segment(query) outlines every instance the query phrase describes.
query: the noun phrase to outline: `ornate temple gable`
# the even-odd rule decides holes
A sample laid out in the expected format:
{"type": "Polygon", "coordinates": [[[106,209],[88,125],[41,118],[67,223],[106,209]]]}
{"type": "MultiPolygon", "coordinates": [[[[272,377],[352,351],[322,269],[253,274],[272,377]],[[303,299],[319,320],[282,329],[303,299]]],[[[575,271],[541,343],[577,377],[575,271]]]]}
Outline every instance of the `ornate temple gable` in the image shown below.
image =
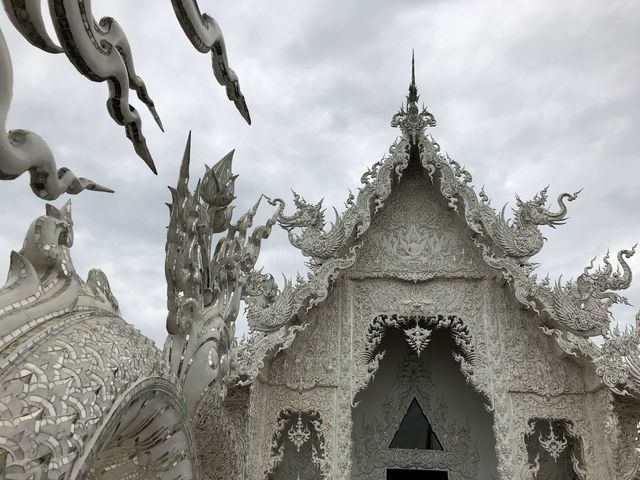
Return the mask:
{"type": "MultiPolygon", "coordinates": [[[[295,213],[285,215],[285,202],[281,199],[269,200],[279,208],[278,222],[288,233],[291,244],[309,258],[310,271],[307,278],[299,277],[295,285],[288,282],[280,293],[272,276],[257,274],[250,281],[252,293],[247,295],[249,325],[254,331],[271,332],[293,324],[302,312],[325,300],[332,280],[336,278],[339,271],[352,267],[356,259],[356,251],[363,245],[364,235],[371,225],[373,218],[379,215],[412,161],[421,165],[422,173],[439,191],[451,211],[463,214],[468,228],[483,251],[485,262],[508,279],[515,279],[516,296],[526,306],[544,310],[548,303],[537,301],[539,296],[536,288],[520,277],[528,278],[533,268],[529,259],[542,249],[544,238],[539,229],[540,225],[556,226],[563,223],[567,212],[565,201],[575,199],[577,194],[563,194],[558,198],[559,210],[553,213],[546,208],[547,196],[545,189],[531,201],[518,201],[513,220],[506,220],[503,209],[499,214],[492,208],[483,190],[477,195],[471,185],[472,176],[455,161],[440,153],[440,147],[427,132],[427,128],[436,125],[435,117],[423,107],[419,108],[414,74],[406,103],[393,117],[391,125],[400,128],[402,135],[389,149],[389,154],[366,171],[361,178],[362,185],[356,198],[349,193],[344,213],[336,215],[335,222],[328,228],[322,203],[309,203],[298,194],[294,194],[295,213]]],[[[530,281],[536,282],[535,275],[530,281]]]]}
{"type": "Polygon", "coordinates": [[[487,276],[495,276],[496,272],[487,266],[482,257],[482,250],[473,242],[472,233],[467,226],[463,217],[448,207],[446,202],[424,169],[413,159],[382,210],[376,215],[369,230],[362,236],[362,247],[358,250],[356,263],[348,272],[350,278],[383,277],[389,276],[411,281],[423,281],[438,277],[453,278],[479,278],[487,276]]]}
{"type": "MultiPolygon", "coordinates": [[[[448,228],[441,230],[442,235],[424,236],[437,244],[420,243],[419,224],[413,229],[408,217],[404,226],[385,236],[368,229],[378,221],[392,226],[398,215],[384,214],[386,204],[393,211],[394,194],[406,175],[411,183],[411,169],[416,168],[427,185],[435,186],[440,195],[426,193],[438,202],[443,198],[449,208],[449,215],[459,214],[466,224],[458,227],[468,232],[481,253],[468,263],[465,275],[480,276],[484,263],[509,283],[514,297],[522,305],[540,315],[559,345],[571,355],[596,363],[598,374],[613,391],[640,395],[640,362],[627,346],[640,344],[640,334],[635,330],[623,333],[610,332],[610,309],[613,304],[627,302],[618,292],[630,286],[631,272],[626,261],[636,250],[623,250],[616,255],[621,270],[615,270],[607,254],[602,267],[594,267],[592,262],[577,279],[566,282],[537,279],[531,258],[542,249],[545,240],[540,226],[555,227],[566,222],[567,202],[576,200],[578,193],[563,193],[557,199],[557,207],[549,208],[546,188],[529,201],[518,198],[512,219],[506,219],[504,207],[499,213],[494,209],[484,191],[475,192],[470,173],[442,152],[426,129],[436,126],[435,117],[423,107],[418,106],[419,98],[413,75],[406,103],[392,119],[392,126],[400,128],[402,135],[391,147],[387,156],[375,163],[361,178],[362,185],[357,196],[348,195],[345,209],[328,228],[322,203],[310,203],[298,195],[294,195],[295,212],[285,215],[285,202],[279,198],[268,201],[278,207],[277,221],[288,233],[290,242],[307,257],[310,270],[306,278],[298,277],[295,283],[287,282],[281,292],[271,276],[256,272],[249,276],[245,297],[248,307],[248,322],[254,334],[240,348],[232,379],[245,384],[252,382],[270,355],[289,346],[299,331],[308,327],[303,313],[326,300],[333,281],[344,271],[350,269],[359,276],[380,276],[383,261],[379,254],[391,254],[400,263],[385,273],[410,280],[425,279],[435,273],[422,266],[412,265],[412,257],[418,257],[429,248],[438,247],[442,261],[454,250],[444,239],[450,239],[448,228]],[[605,335],[605,348],[598,348],[588,337],[605,335]],[[356,264],[359,249],[362,261],[356,264]]],[[[440,273],[444,276],[460,275],[465,260],[450,255],[448,265],[440,273]]]]}

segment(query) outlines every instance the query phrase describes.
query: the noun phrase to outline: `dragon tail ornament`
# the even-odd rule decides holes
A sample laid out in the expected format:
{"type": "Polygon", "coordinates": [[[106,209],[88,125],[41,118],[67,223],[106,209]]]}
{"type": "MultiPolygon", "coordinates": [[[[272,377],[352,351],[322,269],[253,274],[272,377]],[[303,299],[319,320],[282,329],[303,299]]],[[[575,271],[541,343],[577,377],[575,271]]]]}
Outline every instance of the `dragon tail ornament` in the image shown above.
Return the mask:
{"type": "Polygon", "coordinates": [[[33,192],[39,197],[46,200],[54,200],[64,193],[77,194],[85,190],[108,192],[114,192],[110,188],[100,185],[89,179],[75,176],[73,172],[67,168],[57,169],[55,158],[45,140],[35,133],[24,129],[17,129],[6,132],[6,124],[13,93],[13,70],[8,48],[1,30],[0,33],[0,180],[13,180],[28,171],[30,175],[30,185],[33,192]]]}
{"type": "Polygon", "coordinates": [[[237,75],[229,66],[224,38],[221,30],[215,19],[206,14],[202,14],[196,0],[171,0],[177,18],[186,36],[197,50],[202,53],[211,52],[212,64],[214,75],[219,84],[225,87],[228,98],[233,102],[240,113],[247,123],[251,124],[250,114],[244,96],[241,91],[237,75]]]}
{"type": "Polygon", "coordinates": [[[167,329],[169,334],[164,348],[167,359],[183,387],[187,408],[191,415],[195,415],[203,399],[212,392],[220,398],[226,396],[226,386],[236,348],[235,324],[244,290],[258,258],[261,242],[269,236],[276,219],[275,214],[263,224],[251,229],[261,200],[235,222],[231,221],[233,207],[235,175],[231,171],[233,151],[207,170],[192,193],[188,188],[191,136],[189,136],[181,165],[177,187],[171,189],[170,219],[167,236],[165,269],[168,303],[167,329]],[[211,247],[214,234],[221,234],[213,251],[211,247]]]}
{"type": "Polygon", "coordinates": [[[55,44],[48,35],[44,26],[41,11],[41,0],[2,0],[9,17],[14,26],[29,42],[47,52],[54,53],[64,52],[75,68],[88,79],[95,82],[107,82],[109,86],[109,96],[107,100],[107,110],[114,121],[119,125],[124,126],[126,135],[132,143],[136,153],[149,167],[153,172],[158,173],[142,132],[142,122],[139,113],[129,102],[129,89],[134,90],[141,101],[146,105],[161,130],[163,127],[143,80],[136,74],[131,48],[122,27],[112,17],[105,17],[97,21],[93,15],[90,0],[49,0],[49,7],[51,18],[61,47],[55,44]]]}
{"type": "Polygon", "coordinates": [[[588,358],[594,363],[595,372],[602,380],[615,394],[623,396],[632,396],[640,400],[640,311],[635,316],[635,326],[626,328],[622,332],[617,325],[606,332],[602,345],[597,345],[589,339],[576,335],[570,331],[555,328],[541,327],[545,334],[555,339],[559,347],[567,354],[571,356],[588,358]]]}

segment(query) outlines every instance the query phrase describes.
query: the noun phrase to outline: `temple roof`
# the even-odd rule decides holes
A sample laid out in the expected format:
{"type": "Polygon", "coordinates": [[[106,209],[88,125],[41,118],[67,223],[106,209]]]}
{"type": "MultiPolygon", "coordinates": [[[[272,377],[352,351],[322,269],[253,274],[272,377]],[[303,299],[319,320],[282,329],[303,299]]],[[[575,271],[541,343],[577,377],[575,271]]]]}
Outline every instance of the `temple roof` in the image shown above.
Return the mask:
{"type": "MultiPolygon", "coordinates": [[[[295,213],[284,215],[285,203],[280,198],[270,201],[280,209],[278,222],[288,233],[290,242],[307,257],[310,269],[307,278],[299,277],[295,284],[287,281],[280,292],[272,276],[256,272],[250,276],[247,297],[249,327],[254,332],[246,343],[241,344],[236,379],[249,383],[255,378],[268,354],[288,347],[300,330],[305,328],[303,314],[326,299],[332,284],[340,272],[353,266],[364,235],[371,225],[373,218],[383,207],[411,161],[417,161],[431,179],[448,206],[463,217],[487,265],[509,282],[516,299],[527,308],[537,312],[548,326],[545,334],[571,339],[582,344],[591,336],[608,334],[610,322],[610,305],[626,301],[614,291],[628,288],[632,274],[625,260],[633,254],[635,250],[623,250],[617,255],[623,273],[614,273],[607,255],[604,259],[604,267],[593,269],[591,265],[574,281],[552,285],[548,278],[539,281],[534,273],[535,265],[529,260],[542,249],[545,239],[538,227],[562,225],[566,219],[566,202],[576,200],[578,193],[563,193],[557,198],[558,211],[552,212],[547,205],[547,189],[542,190],[532,200],[524,201],[518,197],[513,219],[506,219],[504,207],[499,213],[492,207],[484,189],[477,193],[471,184],[472,176],[466,169],[441,151],[439,144],[432,138],[429,129],[436,126],[436,119],[424,106],[418,107],[419,96],[415,78],[415,62],[412,57],[411,81],[405,105],[392,117],[391,126],[401,129],[401,136],[391,145],[388,155],[371,166],[361,177],[361,185],[357,197],[349,193],[344,213],[336,215],[334,224],[327,231],[322,202],[313,205],[294,193],[295,213]]],[[[584,343],[583,350],[591,349],[584,343]]]]}

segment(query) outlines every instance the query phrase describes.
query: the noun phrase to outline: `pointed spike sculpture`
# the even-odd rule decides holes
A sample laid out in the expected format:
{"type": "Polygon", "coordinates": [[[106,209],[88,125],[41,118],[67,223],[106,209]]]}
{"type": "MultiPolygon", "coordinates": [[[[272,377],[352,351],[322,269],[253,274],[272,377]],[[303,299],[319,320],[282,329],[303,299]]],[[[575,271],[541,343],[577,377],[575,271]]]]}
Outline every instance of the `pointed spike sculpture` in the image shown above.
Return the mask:
{"type": "Polygon", "coordinates": [[[30,185],[33,192],[39,197],[46,200],[54,200],[64,193],[77,194],[85,190],[108,192],[114,192],[110,188],[100,185],[89,179],[75,176],[71,170],[64,168],[57,169],[54,156],[46,142],[36,133],[22,129],[12,130],[6,133],[6,122],[13,94],[13,73],[10,55],[3,35],[0,30],[0,179],[11,180],[16,178],[28,171],[30,175],[30,185]]]}
{"type": "Polygon", "coordinates": [[[158,173],[142,132],[142,123],[139,113],[129,102],[129,89],[134,90],[139,98],[147,107],[161,130],[163,126],[144,82],[136,73],[133,62],[133,55],[125,33],[117,21],[110,17],[104,17],[98,21],[93,17],[90,0],[49,0],[49,7],[54,28],[62,47],[55,45],[48,35],[44,27],[40,8],[41,0],[2,0],[12,22],[18,31],[31,43],[47,52],[56,53],[64,52],[70,61],[79,72],[90,80],[96,82],[107,82],[109,86],[109,97],[107,101],[107,110],[114,121],[125,128],[126,137],[131,141],[138,156],[146,163],[153,173],[158,173]]]}
{"type": "Polygon", "coordinates": [[[191,140],[192,136],[192,132],[190,130],[189,132],[182,159],[179,172],[179,177],[176,191],[183,195],[188,193],[189,172],[190,166],[191,140]]]}
{"type": "Polygon", "coordinates": [[[172,197],[166,247],[165,273],[167,282],[167,329],[169,333],[165,346],[165,356],[182,385],[189,415],[196,415],[202,402],[207,396],[224,397],[229,376],[230,360],[234,355],[234,328],[247,277],[253,269],[259,253],[261,240],[267,238],[276,220],[275,216],[249,234],[260,200],[235,223],[230,223],[235,176],[231,170],[233,150],[211,168],[206,167],[204,175],[193,193],[188,189],[191,137],[188,138],[183,157],[177,186],[170,189],[172,197]],[[212,255],[212,235],[221,232],[215,250],[212,255]]]}
{"type": "Polygon", "coordinates": [[[245,227],[251,227],[254,218],[256,214],[260,204],[263,197],[261,195],[251,208],[238,220],[237,224],[240,228],[245,227]]]}
{"type": "Polygon", "coordinates": [[[415,80],[415,61],[414,52],[412,49],[412,66],[411,79],[411,83],[409,87],[409,94],[407,98],[407,107],[410,104],[417,104],[419,97],[415,80]]]}
{"type": "Polygon", "coordinates": [[[169,186],[172,199],[170,206],[170,218],[167,230],[165,273],[168,294],[167,298],[169,314],[167,320],[167,329],[170,334],[177,333],[182,330],[176,298],[172,294],[177,291],[184,292],[185,288],[184,284],[187,280],[181,274],[181,267],[179,263],[189,253],[184,251],[185,246],[182,242],[190,229],[194,229],[193,225],[188,222],[193,215],[194,203],[193,198],[188,189],[190,158],[191,132],[189,132],[179,171],[179,176],[176,188],[169,186]]]}
{"type": "Polygon", "coordinates": [[[196,0],[171,0],[177,18],[184,32],[195,48],[202,53],[211,52],[213,72],[219,84],[226,87],[227,96],[234,104],[247,123],[251,124],[250,114],[244,97],[241,91],[237,75],[229,66],[224,38],[218,23],[209,15],[201,13],[196,0]]]}

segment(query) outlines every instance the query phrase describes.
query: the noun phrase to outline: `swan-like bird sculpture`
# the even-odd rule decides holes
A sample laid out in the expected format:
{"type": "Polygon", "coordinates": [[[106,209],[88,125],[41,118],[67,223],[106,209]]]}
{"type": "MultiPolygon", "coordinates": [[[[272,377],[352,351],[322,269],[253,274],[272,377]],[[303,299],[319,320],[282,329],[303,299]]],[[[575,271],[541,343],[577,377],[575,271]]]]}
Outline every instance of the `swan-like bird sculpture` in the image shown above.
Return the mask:
{"type": "Polygon", "coordinates": [[[123,29],[112,17],[104,17],[98,23],[92,13],[91,0],[49,0],[48,2],[54,28],[61,46],[56,45],[45,29],[41,11],[41,0],[2,0],[9,18],[18,31],[32,44],[50,53],[64,53],[79,72],[92,81],[99,82],[107,81],[109,88],[107,107],[109,114],[116,123],[125,127],[126,135],[132,143],[136,152],[154,173],[158,173],[142,132],[142,124],[140,116],[136,109],[129,104],[129,89],[135,90],[139,99],[147,106],[159,127],[163,128],[153,102],[149,96],[144,82],[135,72],[131,49],[123,29]]]}
{"type": "Polygon", "coordinates": [[[89,190],[107,192],[113,192],[113,190],[97,184],[91,180],[76,176],[67,168],[56,169],[56,164],[53,154],[45,141],[38,135],[31,131],[20,129],[12,130],[6,133],[6,121],[12,98],[13,90],[13,70],[8,48],[1,30],[0,33],[0,180],[13,180],[27,171],[30,173],[30,186],[34,193],[39,197],[46,200],[54,200],[64,193],[77,194],[84,190],[89,190]]]}
{"type": "Polygon", "coordinates": [[[251,124],[250,114],[244,97],[240,89],[238,78],[234,70],[229,67],[224,38],[221,30],[215,19],[206,14],[201,14],[197,0],[171,0],[177,18],[184,32],[198,52],[207,53],[211,50],[213,72],[216,79],[220,85],[225,86],[228,98],[233,101],[236,107],[247,123],[251,124]]]}

